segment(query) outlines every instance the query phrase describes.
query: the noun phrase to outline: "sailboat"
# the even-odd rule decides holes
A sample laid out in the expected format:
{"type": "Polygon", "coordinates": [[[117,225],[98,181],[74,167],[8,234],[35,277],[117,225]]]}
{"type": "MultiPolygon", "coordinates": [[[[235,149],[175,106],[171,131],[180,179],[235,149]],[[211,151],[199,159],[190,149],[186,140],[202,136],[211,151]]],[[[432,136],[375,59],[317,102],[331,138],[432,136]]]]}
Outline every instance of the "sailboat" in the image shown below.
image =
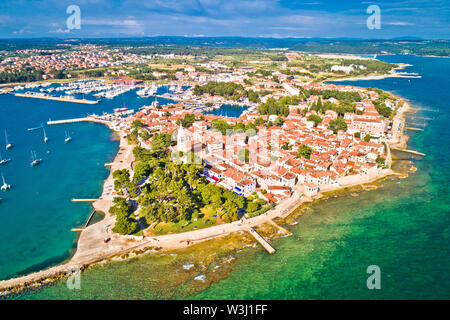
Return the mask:
{"type": "Polygon", "coordinates": [[[67,131],[65,133],[65,141],[66,143],[71,141],[72,139],[67,131]]]}
{"type": "Polygon", "coordinates": [[[46,135],[46,133],[45,128],[43,129],[44,135],[44,142],[47,143],[49,139],[48,138],[46,135]]]}
{"type": "Polygon", "coordinates": [[[6,190],[11,188],[11,185],[10,185],[6,183],[4,178],[3,173],[1,173],[3,185],[0,188],[1,191],[6,191],[6,190]]]}
{"type": "Polygon", "coordinates": [[[11,143],[8,142],[8,136],[6,130],[5,131],[5,139],[6,149],[9,149],[13,147],[11,143]]]}
{"type": "Polygon", "coordinates": [[[32,166],[36,166],[43,160],[38,158],[37,159],[35,152],[31,151],[31,161],[30,165],[32,166]]]}
{"type": "Polygon", "coordinates": [[[0,156],[0,165],[4,164],[10,161],[12,159],[3,159],[1,155],[0,156]]]}
{"type": "Polygon", "coordinates": [[[151,106],[153,107],[157,107],[159,105],[158,101],[158,97],[155,97],[155,100],[152,102],[151,106]]]}

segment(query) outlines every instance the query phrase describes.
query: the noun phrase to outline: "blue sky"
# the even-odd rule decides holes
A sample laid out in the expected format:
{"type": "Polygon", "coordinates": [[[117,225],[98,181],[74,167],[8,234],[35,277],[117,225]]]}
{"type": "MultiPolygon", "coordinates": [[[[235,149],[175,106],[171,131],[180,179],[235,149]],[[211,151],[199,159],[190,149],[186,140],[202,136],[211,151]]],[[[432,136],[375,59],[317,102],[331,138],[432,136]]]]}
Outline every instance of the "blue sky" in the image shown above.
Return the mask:
{"type": "Polygon", "coordinates": [[[389,38],[411,36],[429,39],[450,39],[450,0],[365,1],[347,0],[335,1],[313,0],[144,0],[69,0],[0,0],[0,38],[61,37],[131,37],[154,36],[222,36],[269,37],[297,37],[301,38],[316,37],[389,38]],[[381,10],[381,29],[368,30],[365,22],[369,16],[366,12],[367,7],[373,4],[378,5],[381,10]],[[78,5],[81,10],[81,30],[68,30],[66,24],[69,15],[65,12],[69,5],[78,5]]]}

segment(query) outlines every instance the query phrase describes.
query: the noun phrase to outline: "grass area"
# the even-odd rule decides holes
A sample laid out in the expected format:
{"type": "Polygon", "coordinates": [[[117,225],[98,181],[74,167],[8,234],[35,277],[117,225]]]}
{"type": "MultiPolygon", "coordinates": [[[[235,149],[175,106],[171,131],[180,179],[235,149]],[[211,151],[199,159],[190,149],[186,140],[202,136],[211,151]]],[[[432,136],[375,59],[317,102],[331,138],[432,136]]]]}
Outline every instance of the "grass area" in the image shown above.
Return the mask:
{"type": "Polygon", "coordinates": [[[209,206],[202,209],[197,219],[193,219],[189,222],[185,221],[181,221],[177,223],[167,223],[161,222],[145,230],[146,234],[152,234],[156,236],[168,234],[171,234],[184,232],[206,228],[215,225],[223,223],[219,217],[220,213],[218,213],[210,206],[209,206]]]}

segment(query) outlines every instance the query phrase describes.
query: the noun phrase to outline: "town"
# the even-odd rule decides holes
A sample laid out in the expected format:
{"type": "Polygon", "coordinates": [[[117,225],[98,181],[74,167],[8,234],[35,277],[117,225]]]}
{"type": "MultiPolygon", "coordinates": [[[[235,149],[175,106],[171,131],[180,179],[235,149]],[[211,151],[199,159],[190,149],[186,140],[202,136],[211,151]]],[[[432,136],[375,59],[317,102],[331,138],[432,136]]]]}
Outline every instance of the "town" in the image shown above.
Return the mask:
{"type": "Polygon", "coordinates": [[[21,97],[91,104],[101,101],[85,99],[90,94],[96,99],[110,99],[133,90],[142,98],[152,98],[151,104],[142,106],[136,111],[118,106],[113,113],[91,114],[87,118],[51,121],[47,124],[86,121],[104,123],[121,137],[121,152],[128,156],[111,164],[111,175],[105,184],[101,200],[108,199],[97,210],[110,213],[115,234],[148,237],[205,228],[235,221],[242,221],[264,215],[273,216],[286,215],[300,203],[317,197],[324,192],[373,181],[391,173],[390,146],[405,144],[403,116],[409,105],[400,98],[382,90],[333,84],[326,81],[350,77],[413,76],[395,72],[400,66],[365,57],[330,55],[315,55],[285,50],[205,49],[158,47],[120,48],[84,44],[43,51],[38,49],[3,52],[0,76],[5,85],[20,79],[21,71],[31,69],[40,76],[34,79],[48,82],[16,83],[5,90],[21,97]],[[223,106],[233,106],[235,114],[222,113],[223,106]],[[58,86],[50,85],[56,77],[62,81],[58,86]],[[173,179],[166,179],[169,171],[173,179]]]}

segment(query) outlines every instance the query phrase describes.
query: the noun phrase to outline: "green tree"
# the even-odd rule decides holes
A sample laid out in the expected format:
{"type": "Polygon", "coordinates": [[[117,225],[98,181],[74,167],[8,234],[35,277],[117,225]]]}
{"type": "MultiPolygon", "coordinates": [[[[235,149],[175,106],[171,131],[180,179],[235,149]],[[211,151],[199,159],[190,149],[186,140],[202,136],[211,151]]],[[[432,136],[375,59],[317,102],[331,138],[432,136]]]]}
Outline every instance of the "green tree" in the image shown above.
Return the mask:
{"type": "Polygon", "coordinates": [[[116,216],[116,221],[115,225],[112,230],[117,233],[124,235],[127,234],[131,234],[135,232],[138,226],[138,224],[135,219],[131,217],[132,211],[131,207],[124,198],[120,197],[116,197],[113,201],[113,206],[110,207],[109,211],[111,214],[116,216]]]}
{"type": "Polygon", "coordinates": [[[304,144],[302,144],[299,148],[297,157],[300,158],[310,159],[312,151],[312,148],[304,144]]]}
{"type": "Polygon", "coordinates": [[[137,129],[141,128],[145,126],[145,124],[139,120],[134,120],[131,125],[131,129],[139,130],[137,129]]]}
{"type": "Polygon", "coordinates": [[[335,134],[340,130],[346,131],[347,129],[347,125],[343,117],[338,117],[337,119],[331,120],[329,124],[328,129],[332,130],[335,134]]]}
{"type": "Polygon", "coordinates": [[[247,207],[247,210],[245,210],[249,213],[252,213],[258,210],[259,206],[257,202],[250,202],[247,207]]]}
{"type": "Polygon", "coordinates": [[[308,118],[307,120],[309,121],[313,121],[314,122],[314,126],[316,126],[322,122],[322,118],[320,116],[313,114],[311,114],[308,118]]]}
{"type": "Polygon", "coordinates": [[[379,155],[376,159],[376,164],[380,166],[384,166],[385,162],[385,158],[379,157],[379,155]]]}

